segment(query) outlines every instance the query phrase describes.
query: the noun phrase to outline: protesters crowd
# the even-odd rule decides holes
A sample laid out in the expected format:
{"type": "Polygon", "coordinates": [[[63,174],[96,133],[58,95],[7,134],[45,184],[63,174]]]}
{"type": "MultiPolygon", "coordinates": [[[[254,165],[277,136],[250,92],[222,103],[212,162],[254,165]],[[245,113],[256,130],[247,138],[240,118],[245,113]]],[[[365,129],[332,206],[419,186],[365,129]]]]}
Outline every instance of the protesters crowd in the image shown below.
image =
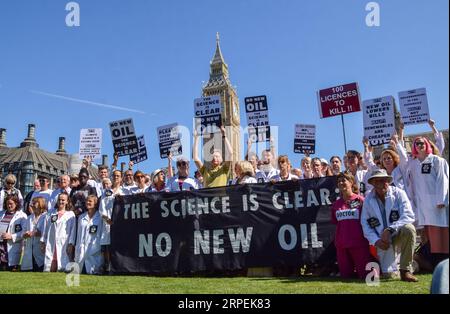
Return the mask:
{"type": "MultiPolygon", "coordinates": [[[[230,161],[222,159],[222,151],[214,151],[210,162],[203,163],[198,156],[198,134],[194,133],[193,160],[198,171],[193,172],[189,160],[183,157],[176,158],[175,172],[169,154],[167,171],[158,168],[150,174],[133,170],[133,163],[129,162],[129,169],[123,172],[117,169],[117,154],[112,165],[111,174],[107,165],[98,166],[99,181],[90,180],[88,168],[91,160],[84,160],[78,175],[63,175],[57,181],[58,187],[54,190],[49,190],[49,178],[41,174],[35,184],[35,190],[24,197],[15,187],[16,179],[12,173],[6,176],[0,194],[0,269],[15,271],[65,271],[68,263],[75,262],[85,274],[107,274],[111,263],[109,254],[111,218],[114,200],[117,195],[131,195],[139,193],[168,192],[225,186],[232,184],[245,184],[317,178],[336,175],[340,196],[331,207],[331,220],[337,226],[333,247],[327,249],[327,257],[332,262],[337,261],[338,272],[342,278],[358,277],[364,279],[368,272],[366,265],[371,262],[378,262],[382,276],[389,278],[399,276],[404,281],[415,282],[413,262],[418,262],[419,266],[430,271],[441,261],[448,258],[449,248],[449,212],[448,163],[441,155],[444,148],[444,139],[430,119],[430,124],[435,132],[435,143],[423,137],[414,138],[411,154],[406,152],[403,137],[403,127],[376,160],[367,140],[363,140],[363,151],[349,150],[343,157],[333,156],[329,159],[306,156],[299,161],[299,167],[295,167],[286,155],[275,156],[272,140],[271,148],[263,151],[260,159],[252,149],[252,141],[248,142],[245,160],[234,163],[234,170],[230,161]],[[233,180],[229,180],[228,174],[232,170],[235,175],[233,180]]],[[[232,149],[223,126],[221,130],[225,145],[225,156],[231,156],[232,149]]],[[[329,275],[331,271],[321,273],[329,275]]]]}

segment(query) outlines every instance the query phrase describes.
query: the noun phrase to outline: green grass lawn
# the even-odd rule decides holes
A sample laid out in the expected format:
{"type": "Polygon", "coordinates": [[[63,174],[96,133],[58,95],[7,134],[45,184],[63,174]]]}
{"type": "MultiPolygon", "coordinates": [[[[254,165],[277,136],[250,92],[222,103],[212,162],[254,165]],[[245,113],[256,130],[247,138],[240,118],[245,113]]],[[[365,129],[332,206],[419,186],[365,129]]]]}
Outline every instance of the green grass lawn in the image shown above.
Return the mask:
{"type": "Polygon", "coordinates": [[[358,294],[428,294],[431,281],[431,274],[418,275],[419,283],[408,283],[398,280],[381,280],[379,286],[373,287],[359,281],[342,281],[337,278],[322,278],[305,276],[298,278],[249,278],[245,277],[223,278],[203,278],[195,277],[189,278],[169,277],[131,276],[95,276],[81,275],[79,285],[70,287],[66,285],[66,275],[62,273],[22,273],[0,272],[0,293],[25,293],[29,294],[50,293],[114,293],[137,294],[147,293],[160,294],[256,294],[260,293],[267,294],[327,294],[331,293],[358,294]]]}

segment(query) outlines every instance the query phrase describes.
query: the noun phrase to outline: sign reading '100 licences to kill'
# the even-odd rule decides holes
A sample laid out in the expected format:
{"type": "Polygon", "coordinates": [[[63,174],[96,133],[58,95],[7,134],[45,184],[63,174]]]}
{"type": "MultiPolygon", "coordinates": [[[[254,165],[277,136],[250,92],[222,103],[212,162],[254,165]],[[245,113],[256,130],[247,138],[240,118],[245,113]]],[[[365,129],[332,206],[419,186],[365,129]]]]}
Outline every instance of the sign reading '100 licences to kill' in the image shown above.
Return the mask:
{"type": "Polygon", "coordinates": [[[320,117],[324,118],[360,111],[361,109],[359,92],[357,83],[352,83],[319,90],[318,94],[318,98],[320,117]]]}

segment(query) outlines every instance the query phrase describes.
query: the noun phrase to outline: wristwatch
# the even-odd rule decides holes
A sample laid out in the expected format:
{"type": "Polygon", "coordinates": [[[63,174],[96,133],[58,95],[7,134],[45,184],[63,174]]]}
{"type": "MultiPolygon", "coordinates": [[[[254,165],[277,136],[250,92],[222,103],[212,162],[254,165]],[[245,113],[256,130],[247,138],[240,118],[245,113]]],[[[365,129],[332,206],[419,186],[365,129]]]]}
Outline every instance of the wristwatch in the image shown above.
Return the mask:
{"type": "Polygon", "coordinates": [[[395,229],[391,227],[387,227],[389,228],[385,228],[392,234],[395,233],[395,229]]]}

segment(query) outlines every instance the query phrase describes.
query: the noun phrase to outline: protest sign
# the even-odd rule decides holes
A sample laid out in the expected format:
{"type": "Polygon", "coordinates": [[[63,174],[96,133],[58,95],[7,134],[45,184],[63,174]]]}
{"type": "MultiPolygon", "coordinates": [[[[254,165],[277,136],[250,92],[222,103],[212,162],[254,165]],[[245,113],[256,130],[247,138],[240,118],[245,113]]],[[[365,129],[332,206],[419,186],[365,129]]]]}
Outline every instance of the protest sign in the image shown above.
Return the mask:
{"type": "Polygon", "coordinates": [[[99,159],[101,158],[102,136],[102,128],[89,128],[87,129],[80,129],[80,136],[79,155],[81,159],[90,158],[93,160],[99,159]]]}
{"type": "Polygon", "coordinates": [[[371,146],[375,146],[389,143],[393,134],[395,133],[394,98],[391,96],[386,96],[384,97],[363,101],[363,116],[364,136],[368,139],[371,146]]]}
{"type": "Polygon", "coordinates": [[[295,153],[300,153],[304,154],[306,153],[311,154],[315,154],[315,125],[297,124],[295,126],[294,150],[295,153]]]}
{"type": "Polygon", "coordinates": [[[222,124],[222,120],[221,115],[222,108],[220,97],[221,96],[215,95],[213,96],[198,98],[194,100],[194,106],[195,128],[199,134],[203,134],[214,133],[218,131],[222,124]]]}
{"type": "Polygon", "coordinates": [[[160,155],[161,158],[167,158],[170,151],[173,157],[177,156],[182,154],[182,147],[181,142],[180,135],[177,122],[172,124],[166,125],[157,128],[158,139],[159,143],[160,155]]]}
{"type": "Polygon", "coordinates": [[[268,112],[267,97],[264,95],[260,96],[246,97],[245,100],[245,106],[247,118],[248,130],[248,134],[251,138],[253,142],[263,142],[270,141],[270,130],[268,112]]]}
{"type": "Polygon", "coordinates": [[[419,88],[417,89],[399,92],[399,103],[402,121],[406,125],[418,124],[427,123],[430,118],[427,98],[426,89],[424,88],[419,88]]]}
{"type": "Polygon", "coordinates": [[[358,87],[358,83],[351,83],[320,90],[317,94],[318,96],[319,111],[320,113],[320,118],[325,118],[360,111],[360,99],[358,87]]]}
{"type": "Polygon", "coordinates": [[[134,127],[132,119],[127,119],[115,121],[109,123],[110,127],[111,135],[115,152],[120,156],[124,156],[138,153],[138,145],[134,127]]]}

